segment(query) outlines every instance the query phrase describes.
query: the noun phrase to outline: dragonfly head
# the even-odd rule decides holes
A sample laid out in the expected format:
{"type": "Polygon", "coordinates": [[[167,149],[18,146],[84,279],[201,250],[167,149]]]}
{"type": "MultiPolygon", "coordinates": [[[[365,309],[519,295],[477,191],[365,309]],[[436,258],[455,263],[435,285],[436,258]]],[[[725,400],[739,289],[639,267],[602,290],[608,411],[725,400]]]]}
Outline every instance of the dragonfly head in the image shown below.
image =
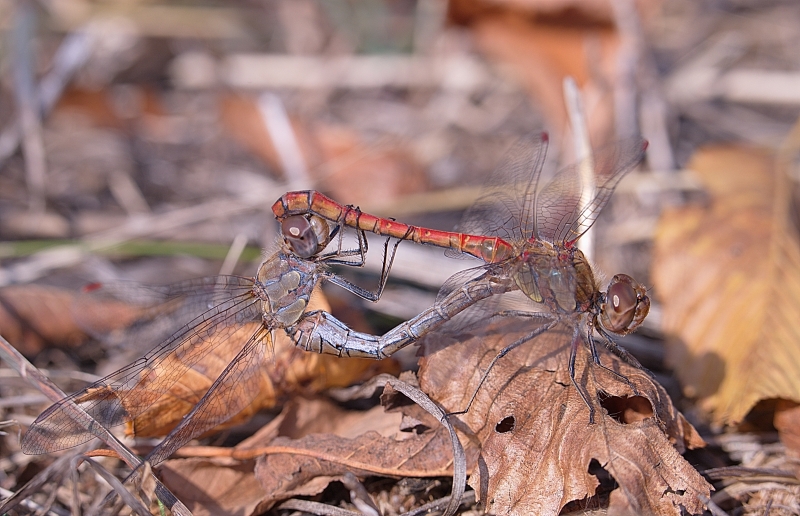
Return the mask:
{"type": "Polygon", "coordinates": [[[281,230],[284,240],[294,254],[302,258],[310,258],[320,252],[327,246],[330,241],[331,232],[327,222],[320,217],[313,215],[308,217],[301,215],[297,215],[287,217],[281,221],[281,230]]]}
{"type": "Polygon", "coordinates": [[[614,276],[604,296],[600,309],[600,322],[606,330],[619,335],[627,335],[640,326],[649,311],[650,301],[643,286],[627,275],[619,274],[614,276]]]}

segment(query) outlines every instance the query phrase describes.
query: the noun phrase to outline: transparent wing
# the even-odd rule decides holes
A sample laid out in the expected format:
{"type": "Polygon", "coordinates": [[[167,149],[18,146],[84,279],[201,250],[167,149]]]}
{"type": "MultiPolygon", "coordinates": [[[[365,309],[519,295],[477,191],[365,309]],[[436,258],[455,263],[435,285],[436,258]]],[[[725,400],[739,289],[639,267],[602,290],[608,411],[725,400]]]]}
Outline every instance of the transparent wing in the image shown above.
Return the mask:
{"type": "Polygon", "coordinates": [[[638,136],[605,146],[594,153],[593,181],[594,194],[589,202],[583,207],[582,198],[585,188],[593,188],[581,178],[581,165],[573,165],[559,171],[556,175],[539,193],[536,208],[536,237],[554,243],[563,243],[570,247],[578,238],[589,229],[609,199],[620,180],[642,159],[647,142],[638,136]]]}
{"type": "Polygon", "coordinates": [[[513,145],[505,155],[499,167],[488,176],[481,195],[467,211],[458,227],[458,231],[472,234],[501,237],[510,242],[519,242],[530,238],[534,230],[534,208],[536,200],[536,192],[549,141],[545,133],[536,136],[522,139],[513,145]]]}
{"type": "Polygon", "coordinates": [[[122,354],[139,356],[154,343],[163,342],[208,309],[219,304],[252,288],[252,281],[246,278],[230,277],[207,277],[161,286],[151,286],[125,281],[90,285],[74,300],[71,310],[73,319],[87,333],[113,347],[121,348],[122,354]]]}
{"type": "Polygon", "coordinates": [[[108,427],[120,424],[136,417],[158,400],[168,389],[205,356],[221,345],[243,345],[243,342],[228,342],[243,323],[261,320],[260,302],[252,295],[253,280],[234,277],[219,277],[178,285],[176,291],[187,295],[195,305],[205,307],[198,316],[140,359],[51,406],[36,419],[21,441],[23,451],[30,454],[48,453],[80,444],[90,439],[93,435],[72,419],[64,408],[67,403],[75,402],[93,417],[98,423],[108,427]]]}
{"type": "Polygon", "coordinates": [[[154,466],[167,458],[192,439],[218,426],[243,410],[249,405],[259,390],[258,374],[264,365],[264,359],[272,345],[271,330],[261,327],[245,343],[241,350],[214,382],[206,393],[193,409],[182,421],[148,456],[148,461],[154,466]]]}

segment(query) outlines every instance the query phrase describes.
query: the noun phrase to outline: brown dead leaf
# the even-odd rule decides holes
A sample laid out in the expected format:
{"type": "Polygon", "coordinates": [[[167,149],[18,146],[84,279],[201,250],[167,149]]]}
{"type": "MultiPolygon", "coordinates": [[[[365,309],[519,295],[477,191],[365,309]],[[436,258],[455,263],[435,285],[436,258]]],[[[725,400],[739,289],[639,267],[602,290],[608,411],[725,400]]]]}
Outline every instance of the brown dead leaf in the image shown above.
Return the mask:
{"type": "Polygon", "coordinates": [[[284,449],[283,453],[271,453],[259,459],[256,468],[256,474],[262,486],[273,501],[295,496],[316,494],[333,478],[351,472],[357,476],[429,477],[452,476],[452,450],[447,432],[439,427],[428,432],[403,436],[384,437],[375,432],[368,432],[353,439],[348,439],[328,434],[313,435],[297,440],[278,438],[271,443],[271,447],[284,449]]]}
{"type": "MultiPolygon", "coordinates": [[[[610,0],[454,0],[449,3],[450,15],[457,20],[464,20],[478,16],[483,16],[499,9],[504,9],[515,12],[520,16],[549,18],[553,21],[571,22],[575,24],[587,24],[591,22],[607,24],[613,24],[614,20],[613,7],[610,0]]],[[[660,8],[662,2],[650,0],[637,0],[635,4],[642,16],[648,18],[655,14],[660,8]]]]}
{"type": "Polygon", "coordinates": [[[312,174],[317,180],[320,189],[328,192],[335,198],[346,199],[356,205],[362,206],[368,211],[373,207],[384,206],[395,201],[401,196],[425,191],[427,184],[427,177],[422,167],[414,158],[410,150],[399,144],[386,144],[378,147],[368,144],[355,130],[342,126],[326,125],[318,123],[314,128],[315,137],[323,160],[312,174]]]}
{"type": "MultiPolygon", "coordinates": [[[[106,337],[112,335],[128,348],[151,348],[172,333],[181,325],[197,316],[199,308],[190,303],[185,307],[180,298],[137,304],[134,299],[158,299],[158,291],[132,284],[107,285],[104,289],[87,288],[79,292],[35,285],[13,286],[0,289],[0,332],[24,352],[34,354],[48,344],[73,346],[86,340],[86,331],[106,337]],[[178,316],[171,324],[166,323],[168,314],[178,316]]],[[[396,362],[364,359],[342,360],[335,356],[307,353],[296,347],[283,331],[276,331],[273,356],[262,366],[251,404],[228,421],[222,428],[242,423],[259,410],[273,407],[297,393],[315,393],[334,387],[343,387],[383,372],[396,372],[396,362]]],[[[238,328],[236,334],[208,353],[199,351],[203,356],[175,383],[144,412],[127,424],[126,434],[142,437],[165,436],[194,406],[240,350],[243,343],[259,328],[260,324],[250,324],[238,328]]],[[[93,390],[77,401],[82,402],[121,394],[108,388],[93,390]]],[[[309,309],[330,310],[320,290],[312,295],[309,309]]],[[[173,354],[159,364],[161,370],[168,370],[178,358],[173,354]]],[[[153,382],[161,375],[160,370],[146,370],[146,378],[153,382]]],[[[137,387],[146,391],[149,382],[142,382],[137,387]]],[[[130,402],[132,396],[125,396],[123,406],[130,402]]]]}
{"type": "Polygon", "coordinates": [[[72,87],[66,90],[54,108],[53,116],[58,117],[67,114],[76,114],[85,119],[90,121],[92,126],[101,127],[106,127],[123,130],[129,127],[128,118],[134,116],[147,115],[141,118],[143,123],[148,124],[148,116],[162,117],[165,111],[155,89],[142,87],[130,83],[126,85],[128,98],[124,102],[114,101],[113,93],[107,90],[96,91],[72,87]],[[125,112],[121,105],[135,105],[136,112],[125,112]]]}
{"type": "Polygon", "coordinates": [[[774,424],[780,435],[781,440],[788,449],[790,453],[796,457],[800,457],[800,404],[783,400],[779,400],[775,409],[774,424]]]}
{"type": "Polygon", "coordinates": [[[263,513],[262,503],[266,495],[253,474],[254,461],[238,461],[228,458],[192,458],[167,460],[159,467],[159,475],[172,493],[186,505],[195,516],[217,516],[230,515],[247,516],[263,513]]]}
{"type": "Polygon", "coordinates": [[[49,346],[67,348],[76,347],[87,339],[87,325],[108,330],[129,324],[135,319],[137,311],[133,307],[120,303],[112,303],[93,301],[82,293],[53,287],[37,285],[14,285],[0,289],[0,333],[21,352],[29,356],[34,355],[49,346]],[[83,321],[76,317],[76,302],[82,307],[83,321]]]}
{"type": "MultiPolygon", "coordinates": [[[[294,398],[272,422],[231,450],[231,457],[247,458],[258,455],[254,476],[240,478],[250,494],[252,480],[257,478],[261,487],[256,514],[267,509],[275,502],[295,496],[319,494],[332,481],[349,472],[362,476],[448,476],[452,474],[452,449],[446,432],[441,426],[421,434],[397,432],[403,416],[399,413],[390,413],[379,407],[364,411],[347,410],[327,400],[319,399],[294,398]]],[[[257,500],[245,497],[240,508],[222,509],[226,499],[225,485],[210,490],[194,487],[204,485],[198,481],[187,487],[185,481],[195,470],[223,472],[223,480],[241,470],[227,458],[168,459],[160,473],[164,483],[196,514],[251,514],[247,508],[257,500]],[[226,472],[233,467],[235,472],[226,472]]],[[[181,453],[184,457],[191,455],[194,447],[185,447],[181,453]]],[[[245,463],[252,470],[252,461],[245,463]]]]}
{"type": "MultiPolygon", "coordinates": [[[[491,60],[503,66],[523,88],[527,89],[548,120],[545,124],[555,136],[564,134],[568,126],[568,119],[563,96],[563,80],[568,76],[573,77],[581,89],[591,140],[598,144],[614,132],[615,115],[614,94],[620,80],[629,80],[620,73],[619,66],[626,58],[635,59],[631,50],[621,45],[622,39],[615,25],[615,17],[611,2],[604,0],[458,0],[449,3],[449,18],[456,23],[468,26],[473,33],[478,47],[491,60]]],[[[660,1],[643,0],[635,3],[640,17],[645,19],[656,13],[660,7],[660,1]]],[[[628,20],[634,23],[642,23],[641,20],[628,20]]]]}
{"type": "Polygon", "coordinates": [[[784,180],[773,172],[775,164],[769,152],[750,148],[719,146],[698,150],[689,165],[708,189],[709,201],[705,207],[690,207],[664,212],[657,231],[653,272],[657,292],[663,303],[663,328],[681,339],[668,348],[668,360],[677,373],[687,395],[699,398],[701,407],[710,412],[715,422],[739,422],[759,400],[774,398],[800,401],[800,339],[797,322],[800,318],[800,244],[788,218],[789,189],[784,180]]]}
{"type": "MultiPolygon", "coordinates": [[[[681,507],[694,514],[704,509],[697,495],[708,496],[710,487],[692,466],[679,455],[688,447],[703,446],[703,442],[688,422],[676,411],[664,389],[645,372],[623,363],[608,352],[601,353],[601,363],[628,377],[639,393],[635,395],[631,387],[604,369],[591,364],[588,351],[582,346],[577,356],[576,379],[595,397],[596,424],[588,424],[588,409],[571,382],[568,369],[572,331],[569,327],[559,326],[499,359],[479,391],[469,412],[457,417],[474,433],[482,448],[477,470],[470,480],[490,514],[556,514],[572,502],[584,507],[605,506],[613,513],[666,515],[681,514],[681,507]],[[601,481],[610,476],[619,485],[612,492],[598,491],[601,481]]],[[[420,371],[420,387],[449,411],[464,410],[487,364],[502,348],[536,327],[530,322],[507,318],[490,324],[483,338],[461,335],[458,342],[423,359],[420,371]]]]}

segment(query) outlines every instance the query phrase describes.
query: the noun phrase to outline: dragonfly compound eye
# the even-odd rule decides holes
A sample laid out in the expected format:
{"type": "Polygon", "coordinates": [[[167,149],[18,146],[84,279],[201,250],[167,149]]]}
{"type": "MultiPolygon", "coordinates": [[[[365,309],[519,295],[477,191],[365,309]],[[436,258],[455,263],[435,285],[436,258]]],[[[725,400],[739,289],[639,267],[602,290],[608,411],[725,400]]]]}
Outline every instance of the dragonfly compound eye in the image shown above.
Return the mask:
{"type": "Polygon", "coordinates": [[[311,227],[316,239],[317,245],[317,253],[323,250],[328,244],[331,238],[331,230],[326,220],[316,215],[312,215],[309,220],[311,227]]]}
{"type": "Polygon", "coordinates": [[[302,258],[309,258],[318,252],[319,242],[317,236],[310,222],[304,216],[289,216],[281,222],[281,230],[285,240],[295,254],[302,258]]]}
{"type": "Polygon", "coordinates": [[[646,294],[646,289],[637,283],[629,276],[621,274],[614,277],[607,291],[601,313],[601,322],[606,329],[614,333],[625,335],[636,329],[641,323],[649,311],[650,301],[646,294]]]}

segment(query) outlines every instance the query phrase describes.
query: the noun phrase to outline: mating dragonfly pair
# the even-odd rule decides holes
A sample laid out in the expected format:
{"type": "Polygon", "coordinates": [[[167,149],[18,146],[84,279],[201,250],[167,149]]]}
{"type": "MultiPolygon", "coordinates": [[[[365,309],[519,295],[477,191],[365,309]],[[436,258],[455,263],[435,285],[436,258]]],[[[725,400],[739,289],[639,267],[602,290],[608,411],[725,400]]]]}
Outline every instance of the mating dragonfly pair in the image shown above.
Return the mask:
{"type": "Polygon", "coordinates": [[[108,427],[136,419],[157,401],[182,376],[213,349],[241,336],[236,332],[245,324],[259,323],[250,338],[235,344],[240,350],[182,422],[146,457],[151,464],[158,464],[190,440],[214,428],[247,407],[255,391],[259,368],[267,366],[273,332],[283,329],[298,346],[308,351],[354,357],[384,358],[430,334],[461,313],[470,321],[499,315],[528,318],[537,322],[529,336],[506,347],[494,360],[560,324],[568,324],[573,330],[568,370],[575,388],[589,409],[589,423],[595,420],[590,395],[575,378],[575,356],[582,344],[589,348],[594,363],[631,385],[626,378],[601,364],[594,337],[596,332],[613,352],[633,365],[639,364],[613,342],[612,334],[625,335],[639,327],[650,307],[645,288],[625,274],[615,275],[605,292],[599,290],[592,269],[575,242],[594,222],[621,178],[641,161],[647,142],[638,138],[621,141],[594,154],[592,185],[588,186],[577,165],[560,170],[544,187],[539,187],[548,141],[544,134],[538,142],[518,144],[488,181],[484,193],[466,213],[459,232],[436,231],[373,216],[353,207],[341,205],[315,191],[291,192],[281,197],[271,208],[281,225],[283,240],[279,250],[260,265],[254,278],[215,277],[174,285],[166,295],[171,299],[189,298],[198,310],[197,317],[137,361],[51,406],[36,419],[22,439],[22,451],[31,454],[49,453],[91,440],[93,433],[71,418],[64,405],[76,402],[101,425],[108,427]],[[398,244],[405,239],[475,256],[485,262],[482,266],[457,273],[446,282],[432,307],[381,336],[356,332],[324,311],[306,311],[312,291],[325,279],[373,302],[380,297],[398,244]],[[369,292],[331,271],[329,264],[363,265],[367,248],[365,231],[398,239],[391,252],[385,249],[383,274],[377,292],[369,292]],[[504,294],[523,293],[527,304],[523,310],[496,310],[504,294]],[[355,229],[359,241],[355,249],[344,249],[341,237],[346,227],[355,229]]]}

